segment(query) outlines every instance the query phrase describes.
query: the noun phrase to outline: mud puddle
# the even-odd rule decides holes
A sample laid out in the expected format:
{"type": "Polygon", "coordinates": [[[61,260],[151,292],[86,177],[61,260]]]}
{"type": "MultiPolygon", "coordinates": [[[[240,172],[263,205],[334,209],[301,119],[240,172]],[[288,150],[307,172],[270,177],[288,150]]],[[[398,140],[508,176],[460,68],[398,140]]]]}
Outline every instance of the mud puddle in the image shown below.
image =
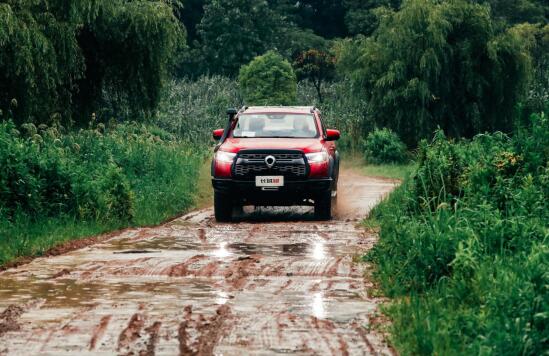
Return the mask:
{"type": "Polygon", "coordinates": [[[393,188],[394,183],[343,172],[340,182],[338,219],[328,222],[314,222],[310,208],[248,208],[235,224],[218,224],[213,221],[211,208],[197,211],[159,227],[127,230],[107,241],[59,256],[37,259],[29,264],[0,273],[0,354],[171,354],[313,354],[390,354],[391,350],[370,322],[378,317],[380,299],[370,296],[371,283],[363,278],[366,266],[352,261],[373,246],[377,238],[354,225],[379,199],[393,188]]]}

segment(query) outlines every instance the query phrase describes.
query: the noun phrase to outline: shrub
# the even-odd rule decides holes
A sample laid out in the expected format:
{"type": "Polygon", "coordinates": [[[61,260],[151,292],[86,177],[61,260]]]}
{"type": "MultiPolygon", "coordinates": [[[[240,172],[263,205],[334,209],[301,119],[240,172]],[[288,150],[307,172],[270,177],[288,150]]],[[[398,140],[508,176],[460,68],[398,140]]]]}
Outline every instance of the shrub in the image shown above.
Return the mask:
{"type": "Polygon", "coordinates": [[[76,132],[67,132],[59,125],[34,127],[31,123],[23,126],[19,131],[12,122],[0,122],[0,237],[0,265],[18,256],[40,253],[58,243],[81,236],[90,235],[129,225],[156,224],[190,207],[193,202],[199,167],[203,163],[200,151],[161,129],[135,123],[107,126],[101,124],[76,132]]]}
{"type": "Polygon", "coordinates": [[[272,50],[265,54],[254,59],[247,65],[243,66],[240,70],[239,79],[240,84],[245,103],[249,105],[293,105],[296,101],[297,81],[296,76],[289,62],[285,60],[282,56],[272,50]]]}
{"type": "Polygon", "coordinates": [[[406,160],[406,148],[405,146],[396,134],[389,129],[386,128],[382,129],[376,129],[369,134],[368,135],[365,141],[365,154],[366,160],[370,163],[380,164],[385,163],[401,163],[406,160]]]}
{"type": "Polygon", "coordinates": [[[531,124],[510,137],[500,133],[480,135],[471,140],[449,141],[439,131],[431,143],[421,144],[417,170],[389,199],[376,208],[372,214],[381,224],[380,241],[367,257],[377,264],[377,276],[386,293],[397,298],[388,310],[393,319],[395,345],[405,354],[516,354],[537,355],[547,349],[549,297],[547,266],[549,262],[548,234],[549,210],[549,150],[549,120],[543,114],[531,116],[531,124]]]}
{"type": "MultiPolygon", "coordinates": [[[[21,134],[11,122],[0,123],[0,211],[9,218],[22,214],[33,220],[64,215],[86,220],[111,220],[121,222],[144,218],[139,216],[145,204],[155,205],[157,201],[163,201],[167,207],[177,206],[179,210],[187,207],[192,201],[192,184],[200,159],[183,144],[164,132],[165,141],[151,132],[163,132],[157,129],[151,130],[142,125],[128,124],[107,128],[103,125],[76,133],[60,133],[64,128],[57,126],[48,127],[42,124],[39,129],[30,123],[23,128],[26,133],[21,134]],[[177,193],[167,197],[161,195],[173,190],[177,193]]],[[[168,209],[172,214],[178,210],[168,209]]]]}

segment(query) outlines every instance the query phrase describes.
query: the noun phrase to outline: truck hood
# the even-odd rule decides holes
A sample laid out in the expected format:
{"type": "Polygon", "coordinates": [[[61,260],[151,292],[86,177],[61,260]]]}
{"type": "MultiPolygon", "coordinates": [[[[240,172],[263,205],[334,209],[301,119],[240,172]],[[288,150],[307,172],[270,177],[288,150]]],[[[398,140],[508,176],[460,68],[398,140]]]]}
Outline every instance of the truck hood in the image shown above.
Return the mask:
{"type": "Polygon", "coordinates": [[[236,153],[245,149],[291,149],[300,150],[307,153],[320,151],[323,147],[318,138],[234,138],[230,137],[222,144],[221,149],[224,151],[236,153]]]}

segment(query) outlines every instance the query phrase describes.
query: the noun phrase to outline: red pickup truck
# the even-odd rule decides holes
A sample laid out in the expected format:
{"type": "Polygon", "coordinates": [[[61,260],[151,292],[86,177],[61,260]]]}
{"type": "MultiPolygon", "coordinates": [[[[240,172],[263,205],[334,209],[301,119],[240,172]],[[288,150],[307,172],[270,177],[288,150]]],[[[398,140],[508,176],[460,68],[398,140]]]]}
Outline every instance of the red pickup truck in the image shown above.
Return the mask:
{"type": "Polygon", "coordinates": [[[329,220],[336,205],[339,164],[339,154],[334,143],[340,136],[339,131],[325,128],[320,111],[313,107],[244,107],[240,110],[232,109],[227,110],[229,118],[226,128],[213,130],[213,138],[220,141],[215,148],[215,153],[212,164],[212,182],[214,190],[214,203],[215,217],[217,221],[231,221],[234,210],[245,205],[270,206],[313,205],[316,219],[329,220]]]}

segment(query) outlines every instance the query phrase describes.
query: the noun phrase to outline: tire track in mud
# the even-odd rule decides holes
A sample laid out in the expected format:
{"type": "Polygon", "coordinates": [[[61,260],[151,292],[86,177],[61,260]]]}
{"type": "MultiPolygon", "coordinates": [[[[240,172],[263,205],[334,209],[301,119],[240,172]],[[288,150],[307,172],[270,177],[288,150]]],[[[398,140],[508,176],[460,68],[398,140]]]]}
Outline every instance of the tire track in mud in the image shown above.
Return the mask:
{"type": "Polygon", "coordinates": [[[363,278],[368,265],[353,263],[353,256],[363,253],[374,245],[377,237],[354,225],[376,201],[393,188],[394,183],[341,172],[339,202],[343,204],[339,218],[328,222],[314,222],[310,208],[270,208],[247,209],[238,222],[231,224],[218,224],[213,221],[212,208],[196,211],[158,227],[125,230],[107,241],[59,256],[37,259],[29,264],[0,272],[0,353],[18,354],[43,353],[61,355],[90,353],[147,355],[164,354],[198,355],[271,354],[283,353],[352,355],[392,353],[382,333],[371,327],[383,299],[370,297],[371,283],[363,278]]]}

